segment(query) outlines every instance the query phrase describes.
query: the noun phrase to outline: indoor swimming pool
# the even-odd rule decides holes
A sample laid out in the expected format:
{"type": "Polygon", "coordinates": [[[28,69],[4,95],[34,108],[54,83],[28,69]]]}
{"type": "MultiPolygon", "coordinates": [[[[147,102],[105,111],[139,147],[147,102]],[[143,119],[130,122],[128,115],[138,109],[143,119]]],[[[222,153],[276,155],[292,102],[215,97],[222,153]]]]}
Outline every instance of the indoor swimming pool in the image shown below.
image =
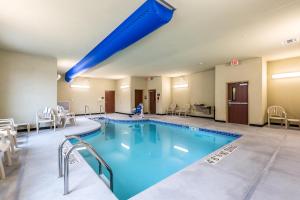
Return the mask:
{"type": "MultiPolygon", "coordinates": [[[[104,124],[101,130],[82,136],[82,139],[92,145],[112,169],[113,173],[114,185],[113,191],[117,198],[124,200],[130,198],[178,171],[184,168],[238,138],[239,135],[221,132],[217,132],[201,129],[149,120],[133,122],[110,121],[104,124]]],[[[99,167],[98,162],[84,149],[79,151],[92,168],[98,173],[99,167]]],[[[105,176],[110,176],[104,170],[105,176]]]]}

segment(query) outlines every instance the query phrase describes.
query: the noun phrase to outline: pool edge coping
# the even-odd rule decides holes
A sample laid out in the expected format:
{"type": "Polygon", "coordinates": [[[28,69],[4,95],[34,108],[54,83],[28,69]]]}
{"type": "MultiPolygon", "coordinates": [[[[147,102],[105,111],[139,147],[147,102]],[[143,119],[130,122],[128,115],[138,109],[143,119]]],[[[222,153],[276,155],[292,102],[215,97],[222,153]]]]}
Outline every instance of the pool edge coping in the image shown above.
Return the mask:
{"type": "MultiPolygon", "coordinates": [[[[162,120],[148,118],[138,119],[115,119],[104,117],[94,117],[92,118],[88,118],[89,120],[96,121],[100,119],[107,119],[110,121],[125,123],[149,122],[153,122],[161,124],[165,124],[173,126],[176,126],[189,129],[194,128],[198,129],[195,131],[205,131],[212,134],[234,137],[235,139],[229,143],[223,146],[198,160],[197,160],[189,165],[178,171],[163,179],[151,186],[140,192],[129,198],[129,200],[144,192],[149,189],[153,187],[158,187],[158,184],[167,179],[178,174],[179,173],[196,164],[205,163],[205,160],[209,157],[221,151],[225,148],[237,142],[241,139],[242,139],[243,134],[226,132],[227,131],[223,131],[208,129],[199,127],[195,127],[187,124],[175,123],[170,122],[162,120]]],[[[101,126],[101,123],[99,127],[94,129],[94,130],[82,132],[82,133],[74,134],[72,134],[77,136],[82,137],[90,135],[99,130],[101,130],[102,124],[101,126]]],[[[91,168],[95,175],[99,178],[98,175],[88,163],[82,155],[76,150],[77,151],[74,151],[77,156],[91,168]]],[[[68,140],[68,143],[72,146],[74,145],[68,140]]],[[[113,191],[110,192],[118,199],[114,193],[113,191]]],[[[66,138],[69,135],[65,135],[66,138]]],[[[229,155],[224,158],[231,156],[229,155]]]]}

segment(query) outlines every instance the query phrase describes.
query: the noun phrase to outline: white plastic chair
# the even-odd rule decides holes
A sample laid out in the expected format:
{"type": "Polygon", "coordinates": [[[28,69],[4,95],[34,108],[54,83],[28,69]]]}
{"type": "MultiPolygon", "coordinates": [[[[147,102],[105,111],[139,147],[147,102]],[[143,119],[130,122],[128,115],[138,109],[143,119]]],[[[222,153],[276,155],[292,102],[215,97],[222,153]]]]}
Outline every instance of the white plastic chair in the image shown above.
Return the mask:
{"type": "Polygon", "coordinates": [[[270,106],[270,108],[269,106],[267,110],[268,118],[268,126],[270,127],[271,120],[280,120],[281,122],[281,126],[283,126],[283,121],[285,124],[286,129],[287,127],[287,114],[284,108],[280,106],[270,106]]]}
{"type": "Polygon", "coordinates": [[[11,152],[9,141],[7,141],[4,135],[0,133],[0,174],[2,179],[5,179],[6,177],[4,168],[4,164],[3,162],[4,158],[6,159],[8,167],[12,165],[11,152]]]}
{"type": "Polygon", "coordinates": [[[17,147],[17,132],[14,130],[12,122],[10,119],[1,119],[0,122],[0,134],[4,136],[3,137],[9,140],[11,148],[12,153],[16,152],[15,151],[15,147],[17,147]]]}
{"type": "Polygon", "coordinates": [[[6,178],[6,174],[5,173],[3,161],[4,157],[4,153],[2,152],[0,152],[0,179],[5,179],[6,178]]]}
{"type": "Polygon", "coordinates": [[[181,114],[186,117],[188,113],[189,113],[191,108],[191,104],[184,104],[186,105],[182,108],[176,111],[176,115],[177,113],[180,117],[181,115],[181,114]]]}
{"type": "Polygon", "coordinates": [[[174,115],[176,110],[177,104],[176,103],[172,103],[172,105],[171,103],[168,109],[167,108],[166,114],[169,114],[174,115]]]}
{"type": "Polygon", "coordinates": [[[75,113],[69,112],[64,109],[64,107],[58,105],[57,108],[57,114],[60,119],[61,119],[63,127],[65,128],[67,124],[68,123],[69,123],[75,126],[76,124],[76,118],[75,113]]]}
{"type": "Polygon", "coordinates": [[[50,124],[50,127],[51,129],[53,125],[54,131],[56,130],[56,117],[53,109],[51,108],[46,107],[42,113],[37,112],[36,115],[36,129],[37,133],[39,132],[40,124],[50,124]]]}

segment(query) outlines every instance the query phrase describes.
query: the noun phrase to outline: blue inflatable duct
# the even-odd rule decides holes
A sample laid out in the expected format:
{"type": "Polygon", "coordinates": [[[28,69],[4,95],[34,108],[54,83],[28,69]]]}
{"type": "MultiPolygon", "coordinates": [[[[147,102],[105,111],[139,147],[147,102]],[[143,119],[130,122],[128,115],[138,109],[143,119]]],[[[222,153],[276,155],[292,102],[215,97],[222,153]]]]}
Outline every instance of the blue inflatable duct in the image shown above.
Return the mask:
{"type": "Polygon", "coordinates": [[[66,81],[69,82],[74,78],[84,72],[110,57],[114,54],[131,45],[162,26],[170,21],[172,18],[175,8],[163,0],[148,0],[141,6],[130,16],[109,35],[92,50],[81,60],[66,73],[65,78],[66,81]]]}

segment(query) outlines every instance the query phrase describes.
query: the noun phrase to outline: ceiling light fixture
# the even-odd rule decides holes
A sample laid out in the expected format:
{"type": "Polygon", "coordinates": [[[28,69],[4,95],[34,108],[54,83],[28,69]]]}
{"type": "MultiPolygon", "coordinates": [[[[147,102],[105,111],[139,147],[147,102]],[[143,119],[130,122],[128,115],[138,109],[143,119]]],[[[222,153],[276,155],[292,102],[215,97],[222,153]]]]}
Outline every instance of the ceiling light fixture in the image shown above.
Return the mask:
{"type": "Polygon", "coordinates": [[[188,88],[188,84],[187,83],[185,84],[176,84],[172,87],[177,88],[188,88]]]}
{"type": "Polygon", "coordinates": [[[123,89],[129,88],[129,85],[121,85],[120,88],[123,89]]]}
{"type": "Polygon", "coordinates": [[[272,79],[278,79],[289,78],[293,78],[300,77],[300,72],[291,72],[287,73],[283,73],[275,74],[272,75],[272,79]]]}
{"type": "Polygon", "coordinates": [[[282,42],[283,45],[286,46],[291,45],[297,43],[299,43],[300,39],[298,38],[292,38],[288,39],[282,42]]]}

